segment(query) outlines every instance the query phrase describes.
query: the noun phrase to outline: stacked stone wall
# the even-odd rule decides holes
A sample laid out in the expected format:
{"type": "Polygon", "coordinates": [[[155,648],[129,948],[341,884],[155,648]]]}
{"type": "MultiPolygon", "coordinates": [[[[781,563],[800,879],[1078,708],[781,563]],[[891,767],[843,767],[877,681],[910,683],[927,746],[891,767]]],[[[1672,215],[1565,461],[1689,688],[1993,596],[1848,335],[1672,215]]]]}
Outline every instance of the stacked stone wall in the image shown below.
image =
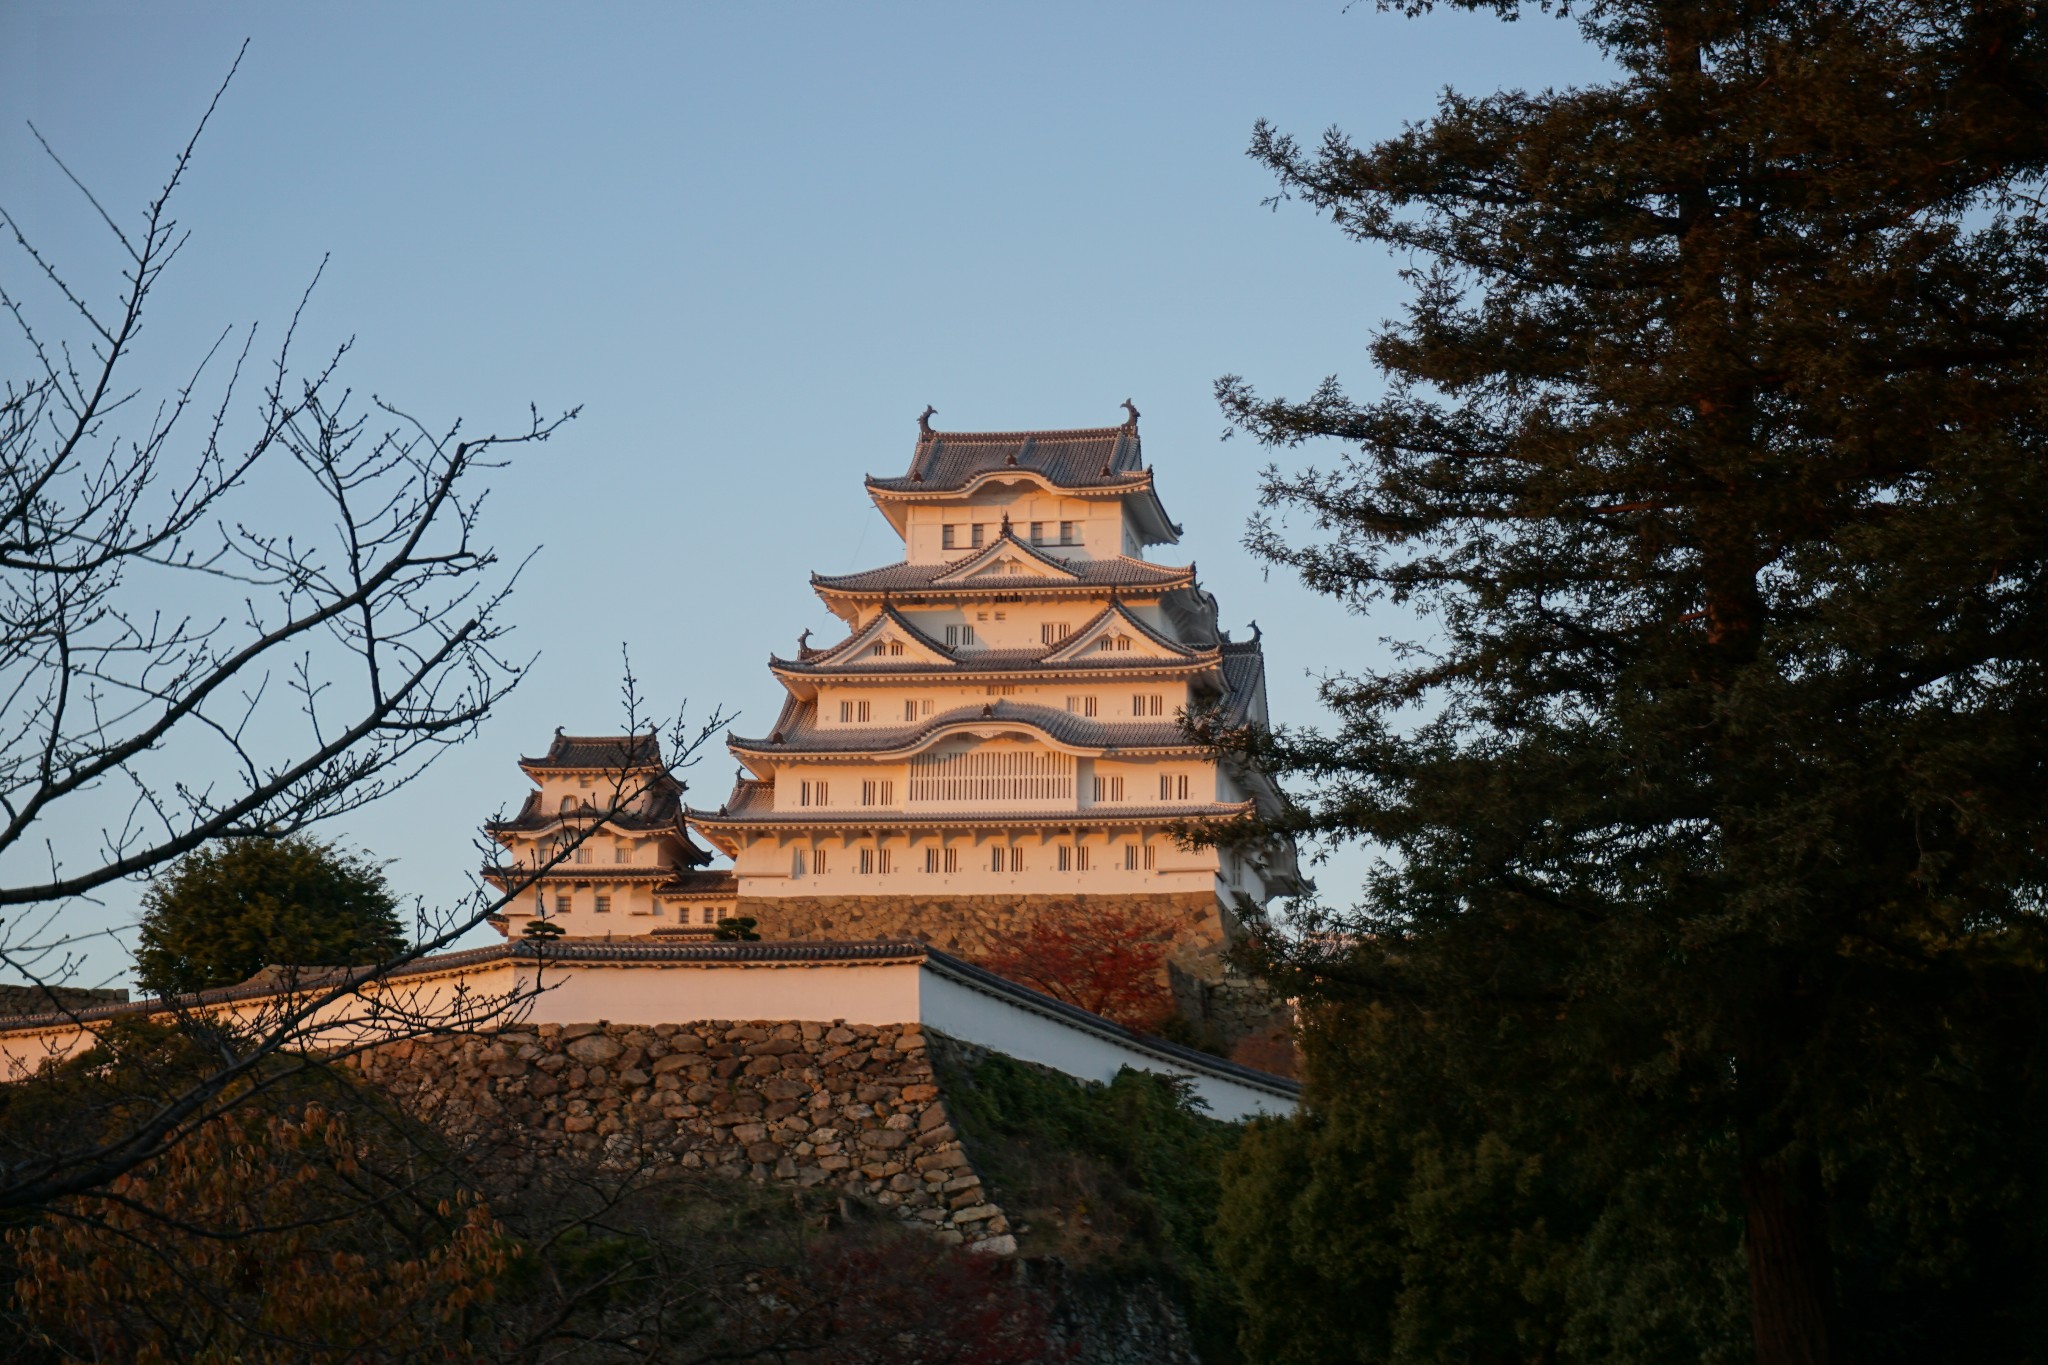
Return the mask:
{"type": "Polygon", "coordinates": [[[682,1025],[554,1024],[393,1044],[363,1055],[358,1064],[368,1077],[458,1139],[503,1142],[543,1169],[551,1162],[582,1161],[605,1167],[664,1166],[851,1192],[933,1229],[941,1239],[1004,1255],[1016,1251],[1007,1218],[989,1199],[947,1117],[920,1027],[811,1022],[717,1021],[682,1025]]]}
{"type": "Polygon", "coordinates": [[[1081,918],[1139,911],[1162,917],[1175,925],[1174,962],[1185,970],[1210,978],[1221,974],[1221,951],[1231,936],[1218,897],[1208,892],[1081,894],[1067,896],[925,895],[902,893],[868,896],[741,897],[735,914],[755,918],[763,938],[845,940],[911,937],[972,960],[986,955],[1003,935],[1019,933],[1043,917],[1081,918]]]}

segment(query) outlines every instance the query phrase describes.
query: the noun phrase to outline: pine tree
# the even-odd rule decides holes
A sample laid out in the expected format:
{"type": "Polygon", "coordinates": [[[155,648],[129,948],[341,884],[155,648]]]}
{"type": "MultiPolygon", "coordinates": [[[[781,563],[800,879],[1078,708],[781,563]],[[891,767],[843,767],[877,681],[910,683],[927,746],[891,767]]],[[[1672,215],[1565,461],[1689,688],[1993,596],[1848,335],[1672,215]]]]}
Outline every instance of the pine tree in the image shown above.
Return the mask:
{"type": "Polygon", "coordinates": [[[379,866],[311,838],[300,836],[277,840],[256,838],[214,842],[184,857],[146,890],[137,961],[137,981],[151,993],[171,994],[237,984],[269,965],[292,967],[368,964],[395,958],[407,945],[394,898],[379,866]]]}
{"type": "MultiPolygon", "coordinates": [[[[1503,1254],[1488,1290],[1531,1318],[1493,1348],[1514,1359],[1724,1352],[1714,1256],[1737,1256],[1750,1345],[1760,1362],[2019,1358],[2042,1333],[2042,1109],[2044,900],[2048,900],[2048,223],[2048,28],[2035,4],[1612,2],[1573,10],[1618,73],[1601,86],[1442,98],[1434,117],[1369,147],[1334,132],[1310,148],[1262,124],[1252,154],[1348,235],[1409,257],[1414,299],[1370,344],[1386,390],[1356,399],[1332,380],[1302,402],[1264,398],[1233,376],[1218,391],[1236,425],[1274,447],[1329,436],[1352,447],[1332,468],[1269,472],[1253,548],[1356,610],[1403,607],[1428,631],[1387,670],[1327,684],[1339,728],[1242,740],[1310,788],[1295,833],[1374,841],[1388,852],[1358,909],[1329,915],[1310,955],[1274,965],[1330,1011],[1308,1034],[1309,1116],[1263,1148],[1271,1162],[1369,1169],[1384,1190],[1348,1189],[1349,1270],[1385,1285],[1396,1318],[1481,1262],[1427,1251],[1431,1188],[1470,1192],[1484,1152],[1525,1161],[1517,1212],[1474,1245],[1554,1252],[1543,1273],[1503,1254]],[[1667,1337],[1628,1344],[1607,1331],[1633,1266],[1709,1266],[1669,1291],[1698,1297],[1667,1337]],[[1428,1115],[1427,1132],[1344,1116],[1359,1104],[1428,1115]]],[[[1240,1206],[1224,1235],[1249,1283],[1334,1273],[1254,1240],[1240,1206]]],[[[1448,1313],[1388,1329],[1385,1358],[1455,1356],[1448,1313]]],[[[1289,1186],[1288,1245],[1341,1203],[1328,1180],[1289,1186]]],[[[1243,1189],[1272,1176],[1251,1157],[1243,1189]]]]}

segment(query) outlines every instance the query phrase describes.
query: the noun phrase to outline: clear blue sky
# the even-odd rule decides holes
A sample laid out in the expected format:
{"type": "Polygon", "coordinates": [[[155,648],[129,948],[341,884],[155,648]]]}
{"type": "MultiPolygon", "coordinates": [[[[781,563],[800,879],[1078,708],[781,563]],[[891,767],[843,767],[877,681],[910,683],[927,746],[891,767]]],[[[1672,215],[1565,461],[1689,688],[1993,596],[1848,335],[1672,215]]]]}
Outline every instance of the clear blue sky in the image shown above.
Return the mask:
{"type": "MultiPolygon", "coordinates": [[[[0,6],[0,198],[87,273],[107,260],[24,126],[31,119],[118,215],[140,209],[245,36],[252,47],[202,148],[178,215],[195,236],[163,288],[138,377],[159,378],[224,324],[283,320],[323,254],[332,256],[309,323],[316,339],[358,338],[348,377],[437,424],[461,414],[476,428],[516,423],[527,402],[585,409],[571,430],[499,478],[489,528],[502,550],[543,547],[512,612],[540,666],[473,744],[446,757],[427,780],[332,832],[389,860],[400,887],[442,902],[465,890],[476,824],[525,792],[514,758],[543,748],[551,731],[613,728],[621,641],[658,703],[738,709],[742,733],[772,717],[780,692],[762,664],[806,627],[834,634],[805,577],[889,561],[897,543],[861,493],[862,474],[900,472],[925,403],[943,429],[1110,424],[1131,396],[1168,506],[1189,534],[1160,558],[1195,558],[1229,625],[1264,627],[1276,720],[1317,722],[1314,675],[1369,664],[1392,623],[1360,620],[1252,561],[1239,545],[1265,452],[1222,433],[1210,385],[1227,371],[1296,395],[1331,371],[1370,389],[1364,341],[1402,299],[1396,259],[1350,243],[1299,206],[1268,211],[1269,179],[1242,154],[1257,117],[1310,138],[1332,123],[1365,138],[1427,115],[1438,91],[1574,83],[1601,72],[1571,24],[1437,14],[1415,22],[1336,0],[1211,4],[115,4],[14,0],[0,6]]],[[[694,776],[693,799],[721,797],[734,767],[721,750],[694,776]]],[[[1352,854],[1318,874],[1331,897],[1345,900],[1363,862],[1352,854]]],[[[126,894],[77,912],[80,923],[131,919],[126,894]]]]}

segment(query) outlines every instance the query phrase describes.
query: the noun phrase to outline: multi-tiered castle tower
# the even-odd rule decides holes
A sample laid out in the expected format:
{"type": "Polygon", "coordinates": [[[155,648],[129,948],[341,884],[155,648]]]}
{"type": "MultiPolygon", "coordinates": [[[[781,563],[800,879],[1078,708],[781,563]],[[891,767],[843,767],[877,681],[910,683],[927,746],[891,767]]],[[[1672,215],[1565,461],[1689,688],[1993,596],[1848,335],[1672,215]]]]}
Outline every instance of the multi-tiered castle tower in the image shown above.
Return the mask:
{"type": "Polygon", "coordinates": [[[1231,641],[1192,567],[1150,563],[1144,551],[1179,539],[1142,457],[1135,407],[1125,423],[1098,429],[994,433],[934,431],[928,409],[906,474],[866,480],[870,497],[905,545],[902,561],[862,573],[812,577],[815,591],[848,631],[842,640],[769,663],[787,698],[767,734],[728,741],[745,771],[722,807],[686,810],[688,824],[733,860],[738,914],[755,918],[765,936],[847,938],[909,933],[972,952],[991,930],[1037,914],[1086,915],[1121,905],[1170,913],[1179,924],[1184,967],[1229,938],[1240,896],[1258,902],[1295,885],[1294,853],[1281,843],[1234,849],[1192,845],[1176,835],[1195,826],[1236,822],[1278,801],[1270,781],[1187,740],[1182,718],[1207,714],[1226,727],[1267,720],[1259,640],[1231,641]]]}

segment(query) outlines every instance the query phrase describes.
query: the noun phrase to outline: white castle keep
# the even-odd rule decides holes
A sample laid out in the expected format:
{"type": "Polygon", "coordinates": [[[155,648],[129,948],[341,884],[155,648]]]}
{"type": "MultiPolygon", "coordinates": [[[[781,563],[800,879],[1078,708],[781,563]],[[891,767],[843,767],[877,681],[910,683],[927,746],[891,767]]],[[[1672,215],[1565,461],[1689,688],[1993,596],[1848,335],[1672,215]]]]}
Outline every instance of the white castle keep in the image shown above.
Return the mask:
{"type": "Polygon", "coordinates": [[[1190,716],[1226,729],[1268,721],[1260,641],[1230,639],[1192,566],[1154,563],[1146,552],[1180,538],[1143,460],[1135,408],[1122,425],[1094,429],[971,433],[934,431],[927,411],[906,473],[865,481],[871,500],[905,547],[901,561],[847,576],[811,576],[815,592],[847,631],[838,641],[768,662],[786,697],[766,735],[727,738],[743,774],[719,807],[684,808],[649,736],[558,737],[546,756],[521,762],[537,786],[517,818],[491,826],[511,861],[487,873],[502,885],[584,831],[626,773],[648,788],[506,911],[507,932],[541,915],[575,936],[707,933],[720,917],[750,915],[770,938],[848,938],[910,933],[947,947],[974,947],[975,926],[1128,903],[1171,912],[1189,942],[1218,946],[1234,933],[1236,908],[1297,887],[1294,850],[1282,841],[1223,848],[1187,842],[1185,832],[1276,811],[1280,797],[1265,776],[1188,739],[1190,716]],[[730,872],[703,871],[710,858],[691,832],[731,860],[730,872]]]}

